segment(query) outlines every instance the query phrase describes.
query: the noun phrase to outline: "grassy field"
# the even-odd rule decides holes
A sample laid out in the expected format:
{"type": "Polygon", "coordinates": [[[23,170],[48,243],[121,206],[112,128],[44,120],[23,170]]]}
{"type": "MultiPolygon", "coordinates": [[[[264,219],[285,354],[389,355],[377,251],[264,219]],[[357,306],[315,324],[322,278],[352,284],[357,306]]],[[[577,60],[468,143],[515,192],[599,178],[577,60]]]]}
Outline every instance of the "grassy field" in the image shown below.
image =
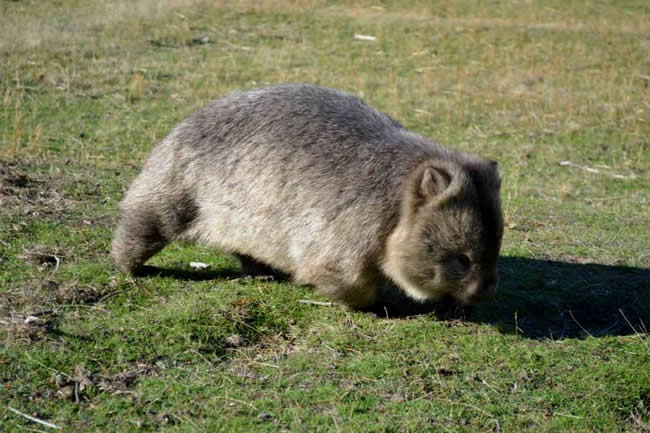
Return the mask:
{"type": "Polygon", "coordinates": [[[650,5],[645,0],[526,0],[494,1],[456,0],[432,6],[429,1],[160,1],[0,0],[0,431],[159,432],[650,432],[650,423],[650,99],[650,5]],[[114,271],[108,253],[118,202],[152,146],[178,122],[207,102],[227,92],[282,82],[309,82],[347,90],[389,114],[409,128],[463,150],[477,152],[501,162],[506,229],[501,264],[502,283],[496,298],[457,318],[440,317],[427,305],[382,317],[299,301],[326,301],[311,289],[286,283],[242,278],[235,258],[197,246],[171,245],[150,262],[162,269],[159,275],[135,279],[114,271]],[[211,265],[203,271],[190,268],[193,260],[211,265]],[[374,36],[374,41],[355,39],[355,34],[374,36]],[[52,425],[32,422],[16,411],[52,425]]]}

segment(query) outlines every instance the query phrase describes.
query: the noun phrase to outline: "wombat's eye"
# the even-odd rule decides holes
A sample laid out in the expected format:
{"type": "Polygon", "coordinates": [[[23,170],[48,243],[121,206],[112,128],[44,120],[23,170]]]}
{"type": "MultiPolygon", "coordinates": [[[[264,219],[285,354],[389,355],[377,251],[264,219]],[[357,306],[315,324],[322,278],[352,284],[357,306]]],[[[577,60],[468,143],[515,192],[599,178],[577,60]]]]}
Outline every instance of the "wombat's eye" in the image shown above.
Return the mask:
{"type": "Polygon", "coordinates": [[[455,256],[454,259],[457,263],[460,269],[462,269],[464,273],[465,272],[470,268],[471,262],[470,258],[466,255],[465,254],[462,254],[455,256]]]}
{"type": "Polygon", "coordinates": [[[461,278],[466,275],[469,270],[471,266],[471,259],[465,254],[448,254],[444,260],[446,264],[446,268],[452,278],[461,278]]]}
{"type": "Polygon", "coordinates": [[[472,263],[470,257],[465,254],[460,254],[450,253],[443,258],[444,267],[446,274],[448,278],[454,280],[458,280],[464,278],[468,273],[470,269],[472,263]]]}

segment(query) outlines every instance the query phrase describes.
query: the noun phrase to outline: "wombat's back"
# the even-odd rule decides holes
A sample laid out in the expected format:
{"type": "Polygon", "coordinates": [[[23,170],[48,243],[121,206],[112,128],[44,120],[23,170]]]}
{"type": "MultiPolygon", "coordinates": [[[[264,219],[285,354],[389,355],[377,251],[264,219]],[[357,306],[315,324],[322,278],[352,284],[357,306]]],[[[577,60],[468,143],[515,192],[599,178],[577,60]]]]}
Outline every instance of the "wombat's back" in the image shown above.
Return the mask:
{"type": "Polygon", "coordinates": [[[295,274],[312,263],[336,256],[347,261],[347,255],[365,256],[378,253],[382,242],[396,219],[400,200],[398,190],[408,170],[421,160],[445,149],[407,131],[387,116],[345,93],[308,85],[284,85],[243,93],[236,93],[212,103],[180,125],[174,132],[172,145],[183,149],[185,179],[200,207],[199,215],[188,235],[229,250],[256,256],[265,262],[295,274]]]}
{"type": "Polygon", "coordinates": [[[266,176],[304,184],[310,182],[345,185],[372,191],[377,184],[383,184],[387,179],[382,169],[398,170],[415,160],[449,152],[443,147],[408,131],[388,116],[367,105],[357,98],[341,91],[303,84],[287,84],[245,92],[237,92],[211,103],[179,125],[173,133],[174,146],[181,146],[196,158],[196,165],[209,170],[217,166],[227,169],[229,174],[243,174],[260,170],[266,176]],[[289,178],[291,172],[297,176],[289,178]]]}

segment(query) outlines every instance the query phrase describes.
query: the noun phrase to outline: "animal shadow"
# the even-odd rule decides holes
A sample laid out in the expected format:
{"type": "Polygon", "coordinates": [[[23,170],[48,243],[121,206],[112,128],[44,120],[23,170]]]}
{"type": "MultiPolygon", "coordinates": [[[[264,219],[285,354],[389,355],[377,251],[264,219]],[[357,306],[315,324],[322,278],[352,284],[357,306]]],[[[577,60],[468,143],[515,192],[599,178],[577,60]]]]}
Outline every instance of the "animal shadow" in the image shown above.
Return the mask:
{"type": "Polygon", "coordinates": [[[418,304],[408,299],[393,287],[384,287],[384,299],[392,299],[373,311],[378,315],[400,316],[432,312],[442,319],[460,318],[468,321],[493,325],[504,333],[513,333],[530,338],[584,338],[588,336],[617,336],[637,333],[648,334],[646,326],[650,325],[650,269],[596,264],[584,264],[514,257],[502,257],[499,264],[501,279],[497,295],[492,300],[468,309],[456,306],[447,300],[435,303],[418,304]]]}
{"type": "Polygon", "coordinates": [[[178,280],[191,281],[227,280],[234,281],[244,280],[270,281],[283,282],[289,279],[288,275],[264,265],[253,265],[246,263],[241,270],[227,268],[211,269],[211,268],[199,270],[181,267],[182,268],[164,268],[148,265],[142,266],[135,274],[136,277],[157,277],[170,278],[178,280]]]}
{"type": "MultiPolygon", "coordinates": [[[[590,336],[618,336],[638,333],[649,334],[646,326],[650,325],[650,269],[596,264],[585,264],[514,257],[501,257],[499,266],[501,278],[497,295],[491,300],[473,307],[461,307],[449,299],[423,303],[410,299],[399,288],[388,282],[381,283],[378,304],[365,310],[380,317],[397,318],[432,313],[442,320],[462,320],[493,325],[503,333],[516,334],[528,338],[584,338],[590,336]]],[[[243,273],[233,269],[202,270],[178,269],[163,269],[145,265],[140,276],[159,276],[195,281],[242,278],[243,273]]],[[[271,274],[273,279],[282,281],[287,276],[271,274]]]]}
{"type": "Polygon", "coordinates": [[[161,268],[156,266],[144,265],[136,272],[135,276],[140,277],[159,277],[170,278],[178,280],[193,281],[205,281],[223,279],[233,279],[241,276],[240,271],[229,269],[209,269],[197,270],[181,268],[161,268]]]}
{"type": "Polygon", "coordinates": [[[572,263],[516,257],[503,257],[500,262],[501,286],[498,296],[490,302],[477,308],[470,320],[493,324],[504,332],[515,333],[532,338],[584,338],[588,336],[617,336],[638,333],[648,334],[646,326],[650,326],[650,269],[609,265],[572,263]]]}

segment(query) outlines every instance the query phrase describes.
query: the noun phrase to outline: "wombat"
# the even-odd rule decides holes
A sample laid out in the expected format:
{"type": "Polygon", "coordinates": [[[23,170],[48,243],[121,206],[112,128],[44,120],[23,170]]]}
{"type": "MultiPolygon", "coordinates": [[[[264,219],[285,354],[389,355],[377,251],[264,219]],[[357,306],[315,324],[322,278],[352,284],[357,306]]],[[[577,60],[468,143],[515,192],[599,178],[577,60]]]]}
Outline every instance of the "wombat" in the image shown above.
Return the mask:
{"type": "Polygon", "coordinates": [[[181,123],[154,148],[120,205],[121,217],[112,245],[112,256],[118,269],[135,274],[145,261],[173,240],[188,240],[210,245],[240,256],[244,270],[275,269],[290,275],[297,283],[313,285],[334,300],[356,310],[375,304],[379,282],[392,281],[416,301],[452,297],[461,304],[473,304],[492,294],[497,284],[497,264],[503,231],[497,163],[475,155],[458,152],[405,129],[399,123],[356,98],[341,91],[305,84],[286,84],[232,94],[211,103],[181,123]]]}

